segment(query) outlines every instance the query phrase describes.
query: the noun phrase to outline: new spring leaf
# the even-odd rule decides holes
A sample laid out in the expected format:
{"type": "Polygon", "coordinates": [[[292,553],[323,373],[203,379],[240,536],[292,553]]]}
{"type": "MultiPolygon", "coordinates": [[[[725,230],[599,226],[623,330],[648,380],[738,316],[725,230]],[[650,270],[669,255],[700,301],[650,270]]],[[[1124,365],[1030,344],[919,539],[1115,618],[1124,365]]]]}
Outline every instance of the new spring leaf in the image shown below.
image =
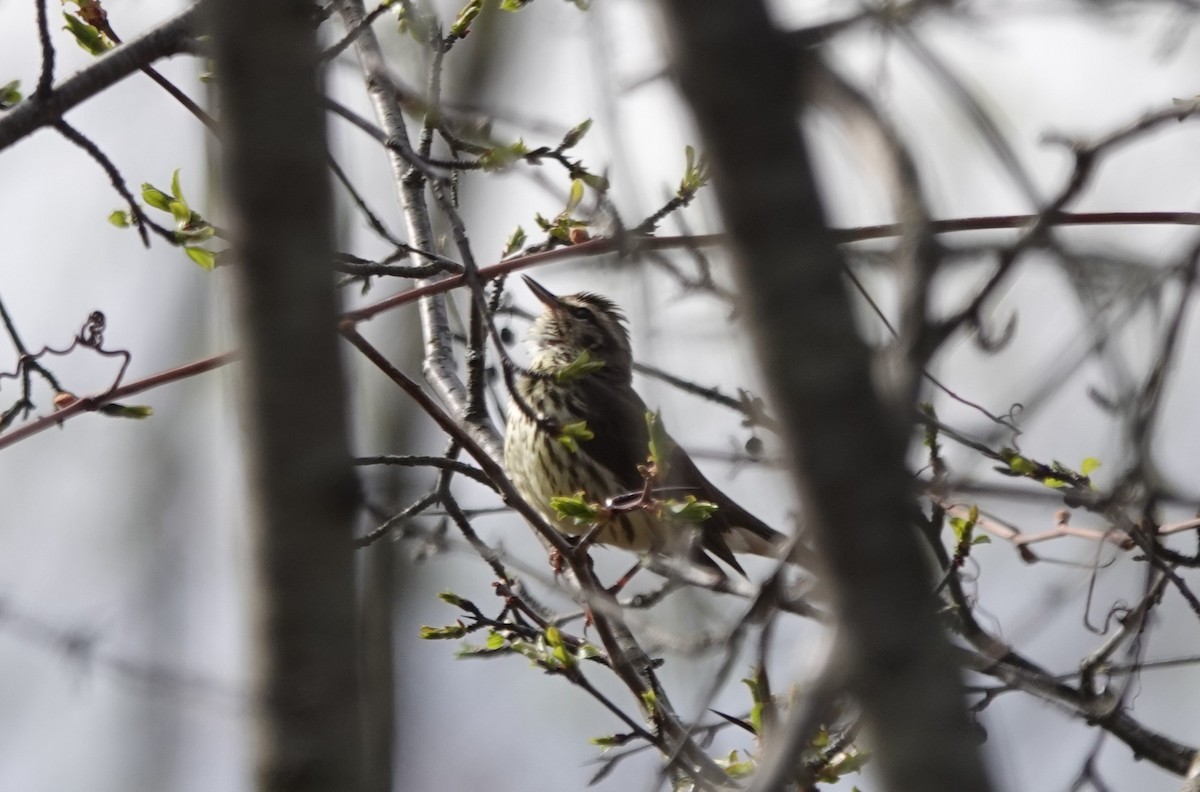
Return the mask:
{"type": "Polygon", "coordinates": [[[600,506],[585,499],[583,492],[579,492],[572,496],[560,496],[551,498],[549,504],[560,517],[571,520],[578,525],[594,525],[604,518],[604,511],[600,506]]]}
{"type": "Polygon", "coordinates": [[[588,351],[584,349],[577,358],[570,363],[556,371],[554,375],[557,384],[567,384],[596,371],[604,367],[605,361],[592,360],[588,351]]]}
{"type": "Polygon", "coordinates": [[[573,453],[577,452],[579,442],[592,440],[595,436],[593,432],[588,428],[586,420],[569,423],[564,425],[560,434],[557,439],[573,453]]]}

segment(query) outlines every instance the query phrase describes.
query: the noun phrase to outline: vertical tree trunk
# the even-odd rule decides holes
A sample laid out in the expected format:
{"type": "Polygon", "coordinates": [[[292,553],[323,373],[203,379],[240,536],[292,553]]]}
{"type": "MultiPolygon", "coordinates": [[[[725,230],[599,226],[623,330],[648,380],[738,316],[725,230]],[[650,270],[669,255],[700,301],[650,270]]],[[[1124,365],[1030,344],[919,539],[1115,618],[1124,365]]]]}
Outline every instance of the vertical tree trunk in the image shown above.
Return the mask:
{"type": "MultiPolygon", "coordinates": [[[[807,65],[770,22],[762,0],[662,0],[676,49],[676,67],[682,90],[695,112],[712,166],[716,193],[727,225],[758,343],[763,368],[794,463],[795,480],[823,556],[837,614],[838,662],[850,690],[864,710],[879,770],[889,790],[981,791],[990,788],[962,703],[960,675],[935,615],[937,605],[912,523],[915,515],[904,458],[907,423],[887,414],[871,383],[868,351],[857,333],[852,308],[842,280],[842,260],[829,231],[799,125],[807,65]]],[[[771,786],[761,777],[756,789],[771,786]]]]}
{"type": "Polygon", "coordinates": [[[342,374],[335,333],[337,313],[331,270],[330,202],[325,161],[324,117],[318,100],[317,47],[311,5],[287,0],[215,0],[209,9],[219,89],[224,181],[235,250],[233,265],[239,281],[246,382],[244,410],[254,543],[255,651],[258,695],[257,785],[260,790],[357,790],[360,786],[360,749],[351,520],[356,497],[346,440],[342,374]]]}

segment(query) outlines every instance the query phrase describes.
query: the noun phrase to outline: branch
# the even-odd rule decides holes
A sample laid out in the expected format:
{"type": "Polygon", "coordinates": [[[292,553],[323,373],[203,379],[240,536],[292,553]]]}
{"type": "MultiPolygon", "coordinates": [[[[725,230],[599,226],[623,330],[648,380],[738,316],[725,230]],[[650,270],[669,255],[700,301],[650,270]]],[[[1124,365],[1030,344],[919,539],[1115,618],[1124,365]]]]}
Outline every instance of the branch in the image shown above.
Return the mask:
{"type": "Polygon", "coordinates": [[[191,51],[191,40],[196,33],[201,10],[209,0],[199,1],[176,16],[127,43],[111,50],[43,96],[36,93],[6,112],[0,120],[0,152],[43,127],[55,124],[68,111],[156,60],[185,52],[191,51]]]}
{"type": "Polygon", "coordinates": [[[361,466],[374,465],[385,465],[405,467],[431,467],[461,474],[496,491],[496,485],[478,468],[456,460],[444,457],[426,456],[403,456],[381,455],[380,456],[358,457],[354,459],[354,463],[361,466]]]}
{"type": "Polygon", "coordinates": [[[80,414],[100,409],[104,404],[166,384],[178,381],[222,367],[238,359],[238,354],[231,352],[209,356],[178,367],[161,372],[116,388],[79,398],[67,407],[0,435],[0,449],[4,448],[54,426],[60,426],[65,421],[80,414]]]}
{"type": "Polygon", "coordinates": [[[1096,694],[1069,686],[982,628],[976,620],[969,600],[963,590],[956,571],[936,531],[925,531],[928,546],[946,576],[946,591],[961,634],[975,649],[958,651],[963,666],[1006,682],[1008,686],[1055,704],[1087,722],[1096,724],[1128,745],[1137,757],[1145,758],[1171,772],[1182,775],[1197,756],[1197,750],[1148,729],[1121,708],[1119,698],[1110,694],[1096,694]]]}
{"type": "Polygon", "coordinates": [[[54,77],[56,53],[50,36],[47,12],[47,0],[37,0],[36,17],[37,17],[38,35],[42,56],[42,65],[34,96],[39,100],[45,99],[50,93],[54,77]]]}
{"type": "MultiPolygon", "coordinates": [[[[387,137],[389,159],[400,203],[403,209],[411,245],[422,250],[435,251],[434,236],[425,194],[425,177],[422,160],[412,149],[399,97],[400,91],[388,69],[377,38],[369,25],[364,25],[367,15],[361,0],[339,0],[337,7],[347,30],[355,33],[354,45],[377,117],[387,137]]],[[[426,376],[455,415],[467,415],[468,409],[466,391],[457,374],[448,317],[443,293],[440,289],[422,296],[420,302],[425,353],[424,362],[426,376]]],[[[502,455],[498,432],[488,424],[479,437],[497,459],[502,455]]],[[[434,286],[445,281],[443,276],[422,280],[419,286],[434,286]]]]}
{"type": "Polygon", "coordinates": [[[124,179],[115,165],[108,157],[94,142],[63,120],[58,120],[53,125],[63,136],[82,149],[104,170],[112,186],[125,201],[144,246],[148,248],[150,243],[147,227],[173,245],[179,244],[173,232],[150,219],[142,210],[131,194],[124,179]]]}
{"type": "MultiPolygon", "coordinates": [[[[486,281],[524,269],[570,259],[615,254],[631,256],[654,251],[691,249],[697,247],[729,244],[726,234],[717,234],[647,237],[605,237],[593,239],[576,245],[518,255],[479,269],[479,278],[486,281]]],[[[965,217],[930,221],[930,229],[937,234],[986,230],[1023,229],[1043,218],[1049,225],[1173,225],[1200,226],[1200,212],[1125,212],[1079,213],[1058,212],[1048,217],[1031,214],[965,217]]],[[[368,320],[378,314],[429,295],[442,293],[463,286],[467,279],[458,275],[421,285],[346,314],[345,318],[358,322],[368,320]]],[[[881,224],[841,229],[828,229],[837,245],[899,236],[905,231],[900,224],[881,224]]]]}
{"type": "MultiPolygon", "coordinates": [[[[1130,747],[1138,758],[1146,759],[1170,772],[1183,776],[1197,755],[1196,749],[1177,742],[1162,734],[1150,730],[1114,703],[1110,696],[1088,694],[1056,681],[1052,675],[1004,647],[1004,656],[998,660],[989,652],[961,652],[965,659],[964,665],[980,673],[1003,680],[1018,689],[1054,704],[1089,723],[1095,723],[1130,747]]],[[[972,643],[982,643],[977,636],[972,639],[972,643]]]]}
{"type": "MultiPolygon", "coordinates": [[[[97,393],[81,399],[72,406],[0,435],[0,450],[84,412],[96,410],[104,399],[114,400],[216,369],[237,359],[235,351],[214,355],[155,374],[112,391],[97,393]]],[[[605,255],[622,252],[621,244],[615,239],[598,238],[576,246],[513,257],[479,269],[480,279],[487,281],[518,270],[578,257],[605,255]]],[[[1184,212],[1107,212],[1103,213],[1058,213],[1051,221],[1057,225],[1200,225],[1200,213],[1184,212]]],[[[426,295],[446,292],[464,285],[465,279],[457,275],[406,290],[360,309],[343,314],[342,319],[356,323],[368,320],[390,309],[413,302],[426,295]]],[[[1036,215],[1002,215],[958,218],[932,221],[932,227],[937,233],[1020,228],[1036,220],[1036,215]]],[[[634,251],[688,249],[700,245],[718,245],[727,242],[724,233],[694,236],[649,237],[636,240],[634,251]]],[[[894,223],[843,229],[830,229],[835,238],[842,244],[896,236],[901,233],[901,228],[894,223]]],[[[418,255],[444,262],[449,260],[423,251],[414,251],[418,255]]],[[[940,432],[953,433],[952,428],[940,424],[940,432]]],[[[989,450],[985,446],[967,443],[978,450],[989,450]]]]}

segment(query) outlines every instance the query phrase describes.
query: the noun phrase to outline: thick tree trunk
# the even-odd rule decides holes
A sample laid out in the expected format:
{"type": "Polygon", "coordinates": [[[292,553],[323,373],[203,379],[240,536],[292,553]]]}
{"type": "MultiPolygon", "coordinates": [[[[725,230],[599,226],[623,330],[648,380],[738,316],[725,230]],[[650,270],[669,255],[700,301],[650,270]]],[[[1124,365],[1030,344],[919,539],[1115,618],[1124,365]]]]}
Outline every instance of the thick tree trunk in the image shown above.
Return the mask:
{"type": "MultiPolygon", "coordinates": [[[[715,187],[733,245],[765,375],[794,462],[795,480],[824,559],[837,614],[838,662],[850,691],[865,711],[877,768],[889,790],[981,791],[990,788],[961,699],[960,674],[935,615],[937,606],[913,525],[914,508],[904,458],[907,427],[885,409],[871,382],[868,350],[857,334],[853,312],[842,278],[842,260],[827,227],[812,168],[799,127],[807,65],[770,22],[761,0],[662,0],[676,51],[676,70],[684,94],[695,112],[713,171],[715,187]]],[[[766,775],[756,788],[775,788],[766,775]]],[[[774,778],[787,782],[786,767],[774,778]]]]}
{"type": "Polygon", "coordinates": [[[331,271],[330,202],[325,161],[324,117],[318,100],[317,47],[311,5],[284,0],[214,0],[210,17],[221,103],[219,112],[227,203],[234,237],[234,266],[240,286],[242,348],[245,355],[247,454],[252,514],[257,707],[257,788],[263,790],[359,790],[361,753],[355,642],[355,601],[351,520],[356,497],[346,439],[342,373],[335,333],[337,314],[331,271]]]}

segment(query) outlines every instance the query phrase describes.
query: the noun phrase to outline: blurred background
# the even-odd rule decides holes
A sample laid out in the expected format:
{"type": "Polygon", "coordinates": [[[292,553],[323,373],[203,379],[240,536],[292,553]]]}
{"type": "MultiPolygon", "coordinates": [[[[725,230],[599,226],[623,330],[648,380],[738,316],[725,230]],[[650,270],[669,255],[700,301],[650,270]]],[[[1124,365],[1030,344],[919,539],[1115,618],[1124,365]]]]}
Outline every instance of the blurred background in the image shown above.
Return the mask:
{"type": "MultiPolygon", "coordinates": [[[[148,392],[130,401],[154,407],[150,421],[84,416],[0,452],[0,790],[249,789],[247,560],[235,365],[148,392]]],[[[914,35],[945,71],[867,25],[826,49],[833,62],[888,112],[915,154],[935,218],[1031,213],[1038,205],[983,141],[943,76],[950,73],[994,119],[1041,202],[1060,189],[1073,164],[1067,149],[1043,141],[1051,132],[1091,140],[1197,92],[1196,10],[1186,3],[956,3],[912,26],[914,35]]],[[[1099,486],[1109,485],[1130,454],[1124,425],[1091,397],[1144,377],[1174,291],[1139,299],[1138,272],[1151,280],[1195,244],[1195,230],[1172,226],[1057,229],[1055,238],[1089,268],[1085,278],[1050,255],[1034,254],[992,307],[997,327],[1018,315],[1013,341],[994,355],[963,338],[944,347],[933,368],[950,389],[1000,415],[1016,410],[1023,452],[1076,467],[1086,456],[1100,459],[1099,486]],[[1104,355],[1088,355],[1098,336],[1106,340],[1104,355]]],[[[132,352],[129,381],[234,347],[228,272],[206,272],[163,243],[142,249],[135,233],[105,222],[121,202],[96,164],[52,131],[43,130],[0,154],[0,296],[29,350],[67,346],[94,309],[107,315],[106,345],[132,352]]],[[[582,788],[598,769],[591,739],[623,730],[595,701],[517,658],[455,660],[455,643],[418,640],[419,626],[451,624],[460,614],[434,596],[447,589],[484,604],[494,597],[487,568],[451,540],[445,548],[414,540],[384,543],[363,554],[364,579],[395,590],[396,789],[477,788],[548,790],[582,788]]],[[[589,11],[545,0],[513,15],[489,7],[447,62],[447,94],[459,108],[495,117],[495,135],[551,146],[584,118],[595,123],[576,153],[612,182],[611,200],[631,227],[672,196],[684,171],[684,147],[698,141],[667,73],[668,58],[654,5],[638,0],[594,0],[589,11]]],[[[1046,560],[1029,566],[1002,540],[978,549],[969,576],[987,626],[1049,668],[1068,673],[1102,640],[1088,631],[1117,600],[1138,601],[1144,570],[1083,540],[1060,540],[1038,548],[1046,560]]],[[[662,263],[590,259],[556,264],[533,273],[554,292],[593,291],[613,297],[627,312],[639,361],[731,393],[759,388],[735,307],[711,291],[684,288],[662,263]]],[[[220,225],[221,213],[205,129],[149,79],[136,74],[67,115],[115,161],[128,183],[167,187],[176,168],[189,202],[220,225]]],[[[780,455],[769,434],[754,435],[733,412],[641,376],[634,384],[715,481],[762,518],[790,531],[799,510],[776,467],[746,460],[756,437],[768,464],[780,455]]],[[[1000,785],[1034,792],[1070,789],[1099,734],[1022,693],[998,697],[980,716],[1000,785]]],[[[1106,157],[1074,209],[1081,211],[1196,211],[1200,195],[1198,131],[1183,122],[1106,157]]],[[[706,686],[724,655],[701,641],[735,622],[738,605],[704,592],[685,592],[632,624],[669,658],[662,672],[683,716],[700,717],[706,686]]],[[[548,168],[521,166],[501,175],[465,174],[461,186],[464,213],[480,263],[494,262],[518,224],[538,239],[533,213],[554,216],[566,202],[565,182],[548,168]]],[[[349,355],[355,454],[440,452],[445,442],[374,369],[349,355]]],[[[884,190],[845,129],[824,116],[808,119],[833,226],[859,226],[893,221],[884,190]]],[[[1200,440],[1195,322],[1187,324],[1152,451],[1160,476],[1174,488],[1200,498],[1193,459],[1200,440]]],[[[1195,664],[1143,672],[1129,702],[1142,722],[1187,744],[1199,742],[1195,664]]],[[[369,204],[395,233],[403,229],[384,152],[364,134],[331,116],[333,152],[369,204]]],[[[0,84],[15,79],[31,94],[40,65],[33,3],[0,2],[0,84]]],[[[947,313],[988,274],[987,259],[971,251],[1010,240],[1012,231],[950,234],[942,240],[964,254],[939,280],[934,306],[947,313]]],[[[1110,740],[1097,757],[1098,776],[1113,789],[1176,790],[1180,782],[1110,740]]],[[[801,686],[825,636],[796,619],[774,638],[774,687],[801,686]]],[[[474,520],[482,538],[525,562],[535,586],[549,577],[544,554],[520,519],[499,511],[474,520]]],[[[1186,604],[1174,595],[1159,610],[1149,659],[1197,656],[1200,631],[1186,604]]],[[[414,310],[404,308],[371,321],[364,332],[407,371],[419,373],[420,336],[414,310]]],[[[114,361],[79,351],[52,364],[64,387],[80,394],[102,391],[117,373],[114,361]]],[[[431,472],[362,470],[374,501],[395,509],[432,484],[431,472]]],[[[111,2],[106,7],[114,28],[127,39],[182,10],[183,3],[111,2]]],[[[1029,532],[1052,528],[1056,502],[1036,496],[978,501],[1029,532]]],[[[389,253],[337,187],[340,248],[370,259],[389,253]]],[[[419,50],[387,13],[374,26],[408,85],[424,84],[419,50]]],[[[774,2],[779,24],[801,27],[854,13],[857,3],[774,2]]],[[[345,104],[371,117],[355,60],[345,55],[329,67],[328,88],[345,104]]],[[[658,760],[648,752],[619,764],[599,788],[651,789],[658,760]]],[[[157,68],[205,106],[203,60],[179,57],[157,68]]],[[[717,210],[703,195],[662,233],[718,231],[717,210]]],[[[989,437],[995,426],[968,408],[931,394],[948,424],[989,437]]],[[[886,312],[896,301],[889,274],[864,254],[857,271],[886,312]]],[[[60,80],[92,60],[56,25],[60,80]]],[[[949,449],[956,474],[1006,485],[975,457],[949,449]]],[[[380,298],[405,286],[379,279],[365,296],[357,284],[344,290],[347,307],[380,298]]],[[[739,714],[750,704],[743,687],[732,683],[712,706],[739,714]]],[[[460,481],[465,503],[486,511],[500,505],[485,490],[460,481]]],[[[726,729],[712,752],[754,748],[750,735],[726,729]]],[[[631,562],[621,551],[601,550],[596,560],[615,577],[631,562]]],[[[707,255],[718,283],[732,288],[728,262],[714,249],[707,255]]],[[[16,351],[0,342],[0,371],[15,368],[16,351]]],[[[864,309],[864,332],[882,341],[882,326],[864,309]]],[[[513,284],[515,307],[535,311],[531,296],[513,284]]],[[[18,393],[13,380],[0,380],[5,407],[18,393]]],[[[515,315],[504,322],[519,338],[527,323],[515,315]]],[[[679,253],[672,265],[694,273],[692,257],[679,253]]],[[[38,415],[51,411],[51,394],[38,393],[38,415]]],[[[343,33],[330,21],[323,31],[330,44],[343,33]]],[[[870,774],[842,783],[872,789],[870,774]]],[[[733,679],[749,673],[750,651],[733,679]]]]}

